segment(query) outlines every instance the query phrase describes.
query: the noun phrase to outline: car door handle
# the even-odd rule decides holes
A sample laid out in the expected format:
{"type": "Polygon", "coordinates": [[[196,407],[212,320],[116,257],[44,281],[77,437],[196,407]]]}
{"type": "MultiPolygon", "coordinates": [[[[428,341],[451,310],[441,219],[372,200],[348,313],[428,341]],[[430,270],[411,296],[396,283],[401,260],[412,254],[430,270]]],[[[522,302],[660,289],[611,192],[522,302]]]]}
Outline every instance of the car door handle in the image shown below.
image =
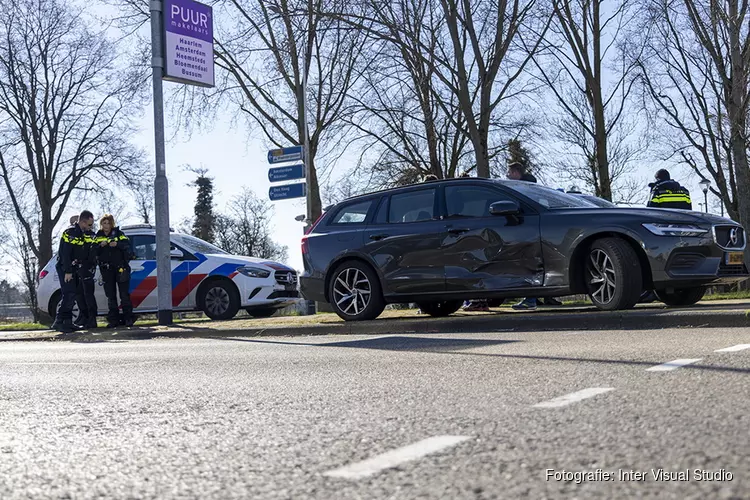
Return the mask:
{"type": "Polygon", "coordinates": [[[456,235],[468,232],[470,230],[467,228],[450,228],[452,229],[448,229],[448,233],[451,234],[456,235]]]}
{"type": "Polygon", "coordinates": [[[389,237],[389,235],[387,234],[374,234],[369,236],[369,239],[377,241],[389,237]]]}

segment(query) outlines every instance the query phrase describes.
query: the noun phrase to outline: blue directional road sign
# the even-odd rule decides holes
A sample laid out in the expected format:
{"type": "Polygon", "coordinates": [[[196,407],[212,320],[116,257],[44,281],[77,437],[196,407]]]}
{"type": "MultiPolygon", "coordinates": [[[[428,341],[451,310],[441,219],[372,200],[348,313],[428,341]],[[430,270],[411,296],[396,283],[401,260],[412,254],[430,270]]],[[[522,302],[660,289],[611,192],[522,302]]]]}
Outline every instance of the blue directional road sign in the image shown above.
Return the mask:
{"type": "Polygon", "coordinates": [[[277,182],[295,179],[305,179],[305,171],[303,163],[296,165],[272,168],[269,169],[268,176],[270,182],[277,182]]]}
{"type": "Polygon", "coordinates": [[[295,183],[297,184],[292,184],[270,187],[269,192],[269,197],[271,201],[305,197],[306,195],[306,183],[295,183]]]}
{"type": "Polygon", "coordinates": [[[278,149],[269,151],[267,157],[270,164],[280,163],[292,161],[298,161],[302,160],[303,150],[302,146],[295,146],[293,147],[278,149]]]}

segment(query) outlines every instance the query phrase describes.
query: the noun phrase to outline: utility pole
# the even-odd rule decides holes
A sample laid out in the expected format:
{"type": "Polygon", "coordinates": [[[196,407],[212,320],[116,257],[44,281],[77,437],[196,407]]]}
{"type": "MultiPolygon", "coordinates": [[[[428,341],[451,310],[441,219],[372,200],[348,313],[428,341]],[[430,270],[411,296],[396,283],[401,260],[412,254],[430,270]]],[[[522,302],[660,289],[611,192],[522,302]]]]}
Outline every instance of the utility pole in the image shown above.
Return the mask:
{"type": "Polygon", "coordinates": [[[158,321],[160,325],[172,325],[172,294],[170,248],[170,234],[168,188],[168,180],[166,176],[163,98],[163,84],[162,80],[164,69],[162,27],[163,1],[159,0],[150,0],[151,20],[153,97],[155,141],[155,156],[156,174],[154,182],[156,239],[158,321]]]}

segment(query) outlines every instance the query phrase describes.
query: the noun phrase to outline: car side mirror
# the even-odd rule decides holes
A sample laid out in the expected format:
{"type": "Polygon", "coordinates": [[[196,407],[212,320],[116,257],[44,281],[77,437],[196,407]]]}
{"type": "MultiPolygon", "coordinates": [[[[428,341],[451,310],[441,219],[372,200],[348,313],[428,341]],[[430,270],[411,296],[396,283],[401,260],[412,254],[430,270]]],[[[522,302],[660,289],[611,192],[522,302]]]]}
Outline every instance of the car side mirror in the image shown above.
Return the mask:
{"type": "Polygon", "coordinates": [[[500,216],[507,216],[516,215],[520,214],[520,207],[518,203],[514,201],[499,201],[491,204],[489,210],[491,215],[500,216]]]}
{"type": "Polygon", "coordinates": [[[170,250],[170,258],[173,259],[180,260],[184,258],[184,253],[180,250],[176,248],[174,248],[170,250]]]}

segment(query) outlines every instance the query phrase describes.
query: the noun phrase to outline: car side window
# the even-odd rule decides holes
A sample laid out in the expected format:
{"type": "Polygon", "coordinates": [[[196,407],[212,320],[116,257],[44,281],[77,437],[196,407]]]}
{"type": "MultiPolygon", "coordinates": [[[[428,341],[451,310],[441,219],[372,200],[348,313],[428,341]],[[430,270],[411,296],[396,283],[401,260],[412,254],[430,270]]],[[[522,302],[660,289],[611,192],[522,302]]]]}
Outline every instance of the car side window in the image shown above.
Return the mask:
{"type": "Polygon", "coordinates": [[[448,217],[486,217],[490,216],[489,208],[492,204],[499,201],[512,201],[511,197],[497,190],[481,186],[471,185],[459,185],[445,187],[445,198],[448,217]]]}
{"type": "Polygon", "coordinates": [[[156,260],[156,243],[154,235],[134,235],[129,238],[131,243],[132,250],[135,255],[135,260],[156,260]]]}
{"type": "Polygon", "coordinates": [[[363,224],[373,203],[373,199],[361,202],[343,207],[335,216],[330,223],[332,225],[355,224],[363,224]]]}
{"type": "Polygon", "coordinates": [[[418,222],[432,220],[435,214],[434,209],[436,190],[433,188],[392,195],[390,200],[389,215],[388,219],[390,223],[399,223],[418,222]]]}

